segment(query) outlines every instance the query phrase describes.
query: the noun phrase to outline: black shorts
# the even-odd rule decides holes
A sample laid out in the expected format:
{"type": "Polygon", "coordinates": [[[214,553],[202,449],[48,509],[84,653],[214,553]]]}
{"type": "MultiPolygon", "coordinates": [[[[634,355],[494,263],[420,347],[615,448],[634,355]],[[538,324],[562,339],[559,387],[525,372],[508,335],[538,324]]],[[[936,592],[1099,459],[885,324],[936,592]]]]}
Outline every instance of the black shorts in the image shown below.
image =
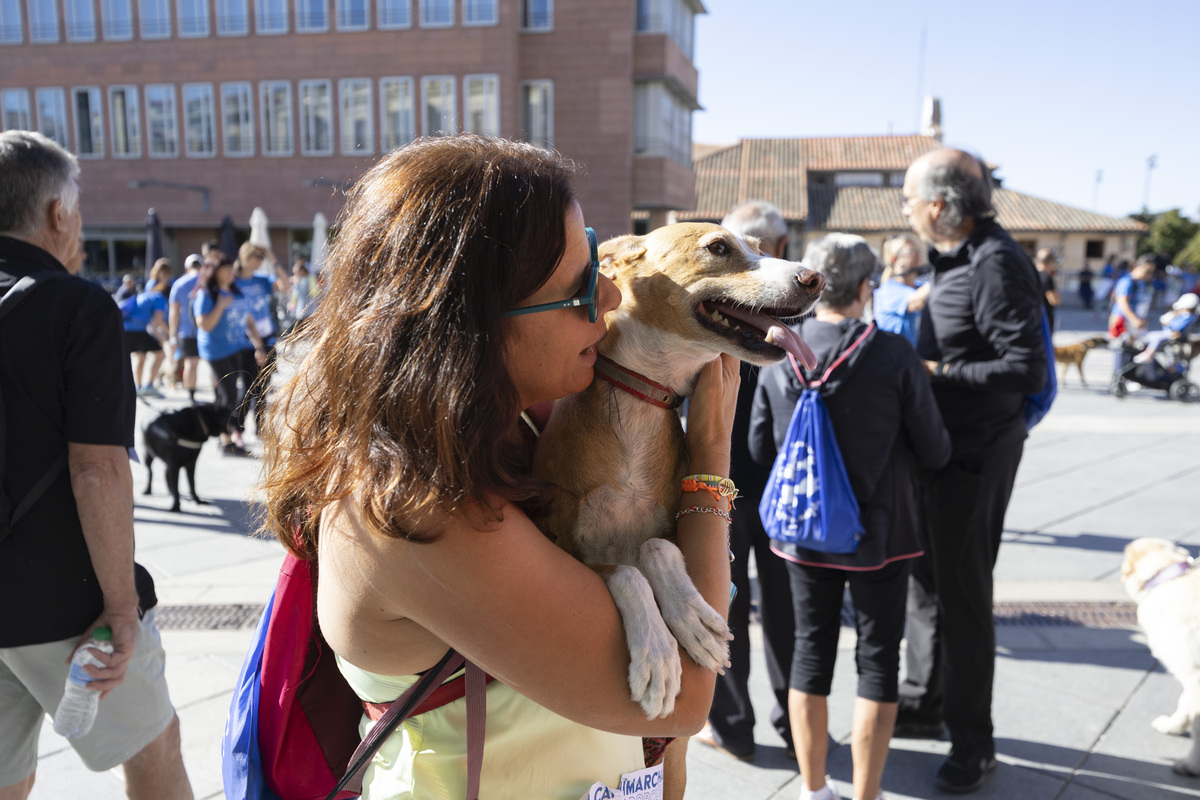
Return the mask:
{"type": "Polygon", "coordinates": [[[181,337],[178,341],[180,348],[182,358],[199,358],[198,347],[198,339],[195,337],[181,337]]]}
{"type": "Polygon", "coordinates": [[[131,353],[144,352],[152,352],[161,350],[162,346],[157,339],[145,331],[125,331],[125,341],[128,349],[131,353]]]}

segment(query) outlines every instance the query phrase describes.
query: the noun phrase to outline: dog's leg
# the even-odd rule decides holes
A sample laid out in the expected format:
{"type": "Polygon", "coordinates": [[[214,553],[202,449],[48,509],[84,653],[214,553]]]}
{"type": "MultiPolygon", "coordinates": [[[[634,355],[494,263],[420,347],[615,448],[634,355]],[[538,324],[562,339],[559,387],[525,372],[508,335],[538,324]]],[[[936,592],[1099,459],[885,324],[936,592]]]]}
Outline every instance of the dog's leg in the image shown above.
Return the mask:
{"type": "Polygon", "coordinates": [[[1200,712],[1192,717],[1190,729],[1192,741],[1191,749],[1188,755],[1174,763],[1172,768],[1175,773],[1191,777],[1200,777],[1200,712]]]}
{"type": "Polygon", "coordinates": [[[725,621],[702,597],[687,574],[682,553],[675,544],[663,539],[649,539],[642,546],[637,564],[652,588],[666,625],[691,658],[700,666],[716,671],[728,664],[728,643],[732,638],[725,621]]]}
{"type": "Polygon", "coordinates": [[[663,796],[664,800],[683,800],[685,792],[687,779],[686,754],[689,741],[689,737],[679,737],[669,744],[664,752],[663,767],[664,789],[663,796]]]}
{"type": "Polygon", "coordinates": [[[172,461],[167,463],[166,478],[169,491],[172,497],[173,501],[170,511],[175,512],[180,512],[181,510],[178,482],[180,466],[177,462],[172,461]]]}
{"type": "Polygon", "coordinates": [[[152,483],[153,473],[151,467],[154,460],[153,455],[147,448],[144,453],[144,464],[147,474],[147,479],[145,487],[143,491],[143,495],[150,495],[152,492],[152,483]]]}
{"type": "Polygon", "coordinates": [[[1088,388],[1084,374],[1083,367],[1083,363],[1086,356],[1086,350],[1084,356],[1080,358],[1078,362],[1076,362],[1077,369],[1079,373],[1082,386],[1086,389],[1088,388]]]}
{"type": "Polygon", "coordinates": [[[198,504],[208,504],[208,502],[199,498],[196,491],[195,470],[196,462],[193,460],[185,465],[185,469],[191,497],[194,502],[198,504]]]}
{"type": "Polygon", "coordinates": [[[665,717],[673,711],[675,699],[680,690],[682,668],[677,644],[663,620],[656,605],[653,592],[645,577],[634,567],[624,565],[615,567],[606,578],[607,586],[622,617],[630,655],[629,682],[633,699],[640,704],[650,719],[665,717]]]}
{"type": "Polygon", "coordinates": [[[1192,712],[1195,702],[1194,693],[1185,688],[1178,702],[1176,710],[1173,714],[1156,717],[1152,722],[1152,726],[1157,732],[1168,735],[1182,736],[1187,733],[1194,721],[1192,712]]]}
{"type": "Polygon", "coordinates": [[[1063,364],[1061,372],[1061,376],[1059,379],[1059,388],[1065,387],[1065,385],[1067,374],[1069,368],[1069,364],[1063,364]]]}

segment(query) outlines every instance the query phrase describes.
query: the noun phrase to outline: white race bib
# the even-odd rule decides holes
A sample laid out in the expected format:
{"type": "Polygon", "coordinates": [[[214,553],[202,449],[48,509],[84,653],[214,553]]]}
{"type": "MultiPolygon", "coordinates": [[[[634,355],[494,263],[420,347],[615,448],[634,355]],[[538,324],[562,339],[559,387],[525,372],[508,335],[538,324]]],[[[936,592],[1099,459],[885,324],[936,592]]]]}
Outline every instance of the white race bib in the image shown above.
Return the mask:
{"type": "Polygon", "coordinates": [[[663,765],[659,765],[623,775],[618,788],[613,789],[600,782],[595,783],[580,800],[663,800],[663,765]]]}

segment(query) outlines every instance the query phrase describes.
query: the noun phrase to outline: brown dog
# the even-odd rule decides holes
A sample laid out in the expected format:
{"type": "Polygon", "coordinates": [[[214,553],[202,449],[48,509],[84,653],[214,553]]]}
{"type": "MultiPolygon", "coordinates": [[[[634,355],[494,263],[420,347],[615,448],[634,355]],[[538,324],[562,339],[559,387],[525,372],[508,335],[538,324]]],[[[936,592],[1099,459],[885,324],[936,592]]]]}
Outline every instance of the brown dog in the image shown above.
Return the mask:
{"type": "Polygon", "coordinates": [[[1094,348],[1108,345],[1109,339],[1104,336],[1096,336],[1071,345],[1054,347],[1055,361],[1063,365],[1061,377],[1059,381],[1060,387],[1064,385],[1068,369],[1072,364],[1077,368],[1083,388],[1087,388],[1086,379],[1082,370],[1082,366],[1088,351],[1094,348]]]}
{"type": "MultiPolygon", "coordinates": [[[[825,283],[820,275],[796,263],[763,256],[756,241],[749,242],[712,223],[683,223],[660,228],[645,236],[624,236],[600,246],[601,269],[623,292],[621,307],[608,315],[609,332],[600,345],[595,380],[587,390],[558,401],[540,439],[534,462],[534,474],[560,487],[538,525],[555,536],[558,544],[603,576],[622,616],[631,659],[629,671],[630,692],[651,719],[670,714],[681,685],[680,648],[700,666],[718,671],[727,660],[728,629],[721,614],[709,606],[688,577],[681,552],[672,541],[682,481],[688,462],[683,428],[676,407],[692,390],[703,366],[724,352],[758,365],[777,363],[789,352],[805,364],[816,363],[811,350],[777,318],[797,318],[815,303],[825,283]]],[[[684,737],[667,749],[667,797],[682,797],[684,737]]]]}

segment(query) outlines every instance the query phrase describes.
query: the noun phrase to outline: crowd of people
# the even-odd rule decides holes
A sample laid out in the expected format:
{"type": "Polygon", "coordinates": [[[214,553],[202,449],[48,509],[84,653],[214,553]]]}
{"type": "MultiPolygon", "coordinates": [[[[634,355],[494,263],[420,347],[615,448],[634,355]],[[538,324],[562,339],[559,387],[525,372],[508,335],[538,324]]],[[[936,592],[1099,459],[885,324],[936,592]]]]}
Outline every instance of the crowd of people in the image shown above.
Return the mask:
{"type": "MultiPolygon", "coordinates": [[[[221,447],[229,456],[247,455],[243,431],[252,408],[265,460],[266,526],[295,556],[318,563],[317,615],[344,679],[366,704],[390,702],[452,648],[497,679],[487,693],[486,753],[480,795],[570,798],[644,768],[642,738],[692,736],[745,760],[754,758],[754,710],[749,699],[749,553],[757,562],[774,728],[800,768],[802,800],[840,797],[826,774],[828,705],[845,593],[853,608],[858,679],[851,741],[854,800],[880,799],[892,736],[949,736],[950,751],[932,779],[945,792],[974,792],[994,772],[992,572],[1025,438],[1024,398],[1041,390],[1049,368],[1040,320],[1058,304],[1054,253],[1038,252],[1035,264],[995,220],[990,172],[978,157],[948,147],[925,154],[910,165],[900,194],[912,232],[888,238],[879,256],[858,236],[833,233],[809,243],[803,261],[827,282],[814,314],[794,326],[818,358],[804,380],[830,371],[822,390],[865,534],[853,554],[830,554],[768,540],[755,510],[804,382],[787,362],[757,372],[723,356],[702,371],[689,405],[687,437],[691,474],[738,483],[745,502],[684,484],[685,505],[712,511],[678,516],[678,541],[690,576],[712,608],[728,613],[734,644],[723,676],[685,661],[674,712],[653,721],[629,698],[626,635],[603,580],[544,537],[529,519],[550,488],[528,474],[536,427],[524,411],[588,387],[606,314],[620,306],[621,292],[592,262],[571,161],[531,145],[463,134],[416,142],[381,159],[351,190],[326,267],[327,292],[302,261],[288,272],[268,249],[248,242],[235,255],[210,247],[187,258],[177,281],[167,260],[156,262],[144,290],[123,286],[116,304],[95,284],[67,278],[35,291],[3,319],[3,332],[26,331],[37,347],[0,349],[0,385],[6,414],[4,501],[45,493],[24,517],[0,520],[0,594],[37,613],[0,621],[0,798],[24,798],[32,787],[40,721],[61,695],[69,653],[97,624],[112,626],[114,652],[86,671],[122,702],[103,702],[95,731],[72,743],[93,770],[124,764],[128,784],[149,797],[190,797],[153,618],[153,582],[133,560],[132,488],[128,462],[136,396],[155,397],[162,362],[194,400],[200,361],[208,363],[217,405],[229,413],[221,447]],[[304,346],[302,361],[268,404],[263,381],[286,323],[304,346]]],[[[0,290],[26,277],[79,270],[79,166],[72,155],[38,133],[0,133],[0,172],[24,176],[22,194],[0,185],[0,290]]],[[[467,735],[462,709],[450,704],[403,722],[364,773],[366,797],[406,797],[418,784],[433,797],[459,798],[466,787],[467,735]]],[[[723,224],[777,256],[785,255],[789,231],[778,210],[761,201],[733,211],[723,224]]],[[[1114,315],[1130,328],[1145,322],[1137,294],[1151,266],[1140,261],[1114,285],[1114,315]]]]}

